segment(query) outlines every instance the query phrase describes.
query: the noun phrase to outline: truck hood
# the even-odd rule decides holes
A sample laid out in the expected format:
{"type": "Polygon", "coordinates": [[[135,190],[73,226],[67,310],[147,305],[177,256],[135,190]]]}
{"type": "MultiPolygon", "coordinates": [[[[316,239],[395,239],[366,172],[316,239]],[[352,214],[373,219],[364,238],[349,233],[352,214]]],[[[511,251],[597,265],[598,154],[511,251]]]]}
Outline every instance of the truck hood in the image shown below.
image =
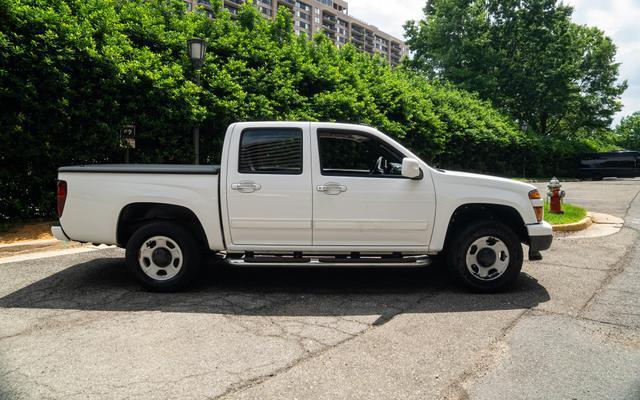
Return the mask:
{"type": "Polygon", "coordinates": [[[514,192],[527,194],[532,190],[537,188],[533,185],[528,183],[516,181],[511,179],[487,175],[447,170],[435,170],[436,179],[450,184],[471,185],[512,191],[514,192]]]}

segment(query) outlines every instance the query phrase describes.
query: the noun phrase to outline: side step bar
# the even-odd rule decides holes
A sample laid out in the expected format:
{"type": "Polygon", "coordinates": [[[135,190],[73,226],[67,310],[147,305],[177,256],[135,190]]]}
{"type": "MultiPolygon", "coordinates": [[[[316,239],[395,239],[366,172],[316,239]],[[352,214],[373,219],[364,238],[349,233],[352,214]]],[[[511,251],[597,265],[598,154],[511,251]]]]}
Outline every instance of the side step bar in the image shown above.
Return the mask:
{"type": "Polygon", "coordinates": [[[226,260],[230,265],[237,266],[275,266],[300,265],[322,267],[338,266],[351,267],[393,266],[403,267],[420,266],[426,266],[431,264],[431,259],[426,256],[386,257],[337,258],[331,257],[295,257],[273,256],[252,256],[254,257],[232,258],[226,260]]]}
{"type": "Polygon", "coordinates": [[[300,264],[301,263],[308,263],[311,261],[309,258],[295,257],[266,256],[261,256],[247,257],[241,258],[245,264],[254,263],[258,264],[273,263],[283,264],[290,263],[300,264]]]}

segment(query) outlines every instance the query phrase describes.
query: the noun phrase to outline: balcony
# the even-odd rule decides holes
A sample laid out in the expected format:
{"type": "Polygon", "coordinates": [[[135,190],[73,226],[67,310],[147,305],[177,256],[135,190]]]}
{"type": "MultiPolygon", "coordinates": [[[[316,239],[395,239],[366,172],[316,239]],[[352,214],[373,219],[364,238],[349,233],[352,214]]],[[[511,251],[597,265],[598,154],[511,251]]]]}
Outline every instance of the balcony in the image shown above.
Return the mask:
{"type": "Polygon", "coordinates": [[[324,34],[330,39],[335,42],[336,38],[335,33],[329,32],[331,31],[323,30],[324,34]]]}
{"type": "Polygon", "coordinates": [[[278,3],[281,3],[291,7],[295,6],[295,1],[293,0],[278,0],[278,3]]]}
{"type": "Polygon", "coordinates": [[[211,7],[211,5],[210,1],[206,0],[198,0],[197,3],[197,5],[207,7],[211,7]]]}
{"type": "Polygon", "coordinates": [[[337,22],[337,21],[336,17],[329,14],[323,14],[323,20],[326,21],[330,22],[334,24],[337,22]]]}
{"type": "Polygon", "coordinates": [[[328,24],[323,24],[322,26],[324,30],[332,32],[333,34],[337,33],[335,26],[327,25],[328,24]]]}

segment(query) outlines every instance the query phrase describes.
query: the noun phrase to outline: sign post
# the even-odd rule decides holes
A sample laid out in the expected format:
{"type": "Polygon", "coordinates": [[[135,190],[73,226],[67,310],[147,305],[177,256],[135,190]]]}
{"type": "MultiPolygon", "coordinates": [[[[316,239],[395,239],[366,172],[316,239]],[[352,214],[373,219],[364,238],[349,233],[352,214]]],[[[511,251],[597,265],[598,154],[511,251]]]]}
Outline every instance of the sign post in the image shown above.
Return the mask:
{"type": "Polygon", "coordinates": [[[136,128],[135,124],[128,124],[130,125],[125,125],[121,128],[120,133],[120,141],[121,147],[125,147],[125,163],[129,164],[130,160],[130,155],[129,153],[130,149],[135,149],[136,142],[135,138],[136,128]]]}

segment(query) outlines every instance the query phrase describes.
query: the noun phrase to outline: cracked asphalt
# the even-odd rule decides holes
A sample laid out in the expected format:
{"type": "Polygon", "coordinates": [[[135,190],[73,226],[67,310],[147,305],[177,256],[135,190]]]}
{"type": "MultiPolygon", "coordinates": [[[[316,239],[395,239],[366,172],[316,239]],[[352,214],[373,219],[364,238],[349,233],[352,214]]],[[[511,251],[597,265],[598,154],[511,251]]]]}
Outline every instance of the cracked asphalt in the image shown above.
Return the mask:
{"type": "Polygon", "coordinates": [[[376,269],[232,268],[211,264],[194,289],[186,293],[155,294],[142,291],[126,274],[122,249],[109,249],[0,265],[0,394],[1,399],[365,399],[640,399],[640,195],[640,180],[566,183],[567,200],[601,212],[625,218],[625,225],[618,234],[597,238],[558,237],[542,262],[526,263],[516,289],[497,295],[468,294],[449,281],[442,268],[408,269],[376,269]]]}

